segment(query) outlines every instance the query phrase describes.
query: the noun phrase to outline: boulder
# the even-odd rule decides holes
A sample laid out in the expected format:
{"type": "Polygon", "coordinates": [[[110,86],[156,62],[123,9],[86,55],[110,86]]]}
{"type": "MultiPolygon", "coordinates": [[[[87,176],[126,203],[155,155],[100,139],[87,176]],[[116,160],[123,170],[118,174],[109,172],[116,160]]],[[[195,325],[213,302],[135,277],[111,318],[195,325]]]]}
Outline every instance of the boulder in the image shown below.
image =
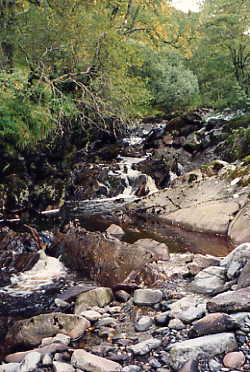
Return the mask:
{"type": "Polygon", "coordinates": [[[75,314],[79,315],[86,310],[91,308],[95,306],[102,307],[106,306],[107,305],[111,302],[113,298],[113,294],[111,288],[100,287],[84,293],[77,297],[75,305],[75,314]]]}
{"type": "Polygon", "coordinates": [[[28,319],[22,320],[15,322],[13,326],[9,328],[8,332],[5,338],[5,344],[12,346],[19,345],[32,346],[39,345],[43,338],[47,337],[54,336],[58,333],[65,334],[69,336],[73,339],[80,337],[90,325],[89,321],[82,317],[75,315],[59,313],[52,313],[50,314],[42,314],[28,319]]]}
{"type": "Polygon", "coordinates": [[[240,244],[250,242],[250,227],[249,229],[250,223],[250,203],[248,202],[246,206],[240,210],[234,219],[229,226],[228,235],[233,244],[236,246],[240,244]]]}
{"type": "Polygon", "coordinates": [[[119,372],[121,369],[121,365],[115,362],[92,354],[81,349],[78,349],[73,352],[71,360],[71,364],[76,368],[90,372],[119,372]]]}
{"type": "Polygon", "coordinates": [[[150,289],[136,289],[134,293],[134,303],[138,305],[146,305],[151,306],[161,302],[163,296],[161,291],[160,290],[150,289]]]}
{"type": "Polygon", "coordinates": [[[233,333],[228,333],[224,332],[213,335],[204,336],[193,339],[180,342],[173,344],[170,349],[169,354],[169,361],[171,366],[176,370],[182,367],[185,363],[191,359],[195,359],[199,356],[210,358],[216,355],[222,354],[222,353],[236,350],[238,346],[235,337],[233,333]]]}
{"type": "Polygon", "coordinates": [[[239,274],[241,269],[246,263],[250,258],[250,243],[243,243],[236,248],[231,252],[221,261],[220,266],[225,268],[228,279],[236,278],[239,274]]]}
{"type": "Polygon", "coordinates": [[[191,283],[190,285],[190,289],[195,292],[205,294],[210,294],[210,295],[218,293],[223,290],[225,283],[225,268],[216,266],[212,266],[203,270],[196,275],[194,279],[191,283]]]}
{"type": "Polygon", "coordinates": [[[58,234],[53,247],[54,254],[60,254],[64,263],[73,269],[79,271],[83,276],[94,280],[98,283],[104,286],[111,287],[123,282],[128,275],[133,271],[139,271],[144,268],[146,264],[154,260],[155,256],[150,250],[141,246],[134,247],[133,245],[120,241],[104,234],[87,232],[83,229],[77,232],[73,232],[66,234],[58,234]]]}
{"type": "Polygon", "coordinates": [[[223,293],[219,294],[211,299],[211,300],[207,302],[207,310],[210,312],[224,312],[229,313],[227,312],[246,311],[250,311],[250,287],[246,287],[235,291],[230,291],[223,293]]]}
{"type": "Polygon", "coordinates": [[[184,208],[174,212],[170,213],[166,218],[176,225],[180,225],[193,231],[198,231],[217,234],[226,235],[231,218],[239,209],[239,205],[234,201],[224,200],[226,201],[214,201],[208,202],[202,205],[198,205],[195,207],[184,208]]]}
{"type": "Polygon", "coordinates": [[[227,314],[223,313],[211,313],[213,314],[209,314],[201,319],[194,322],[189,332],[189,337],[193,338],[202,336],[210,334],[219,333],[236,329],[240,326],[239,325],[235,320],[234,318],[227,314]]]}

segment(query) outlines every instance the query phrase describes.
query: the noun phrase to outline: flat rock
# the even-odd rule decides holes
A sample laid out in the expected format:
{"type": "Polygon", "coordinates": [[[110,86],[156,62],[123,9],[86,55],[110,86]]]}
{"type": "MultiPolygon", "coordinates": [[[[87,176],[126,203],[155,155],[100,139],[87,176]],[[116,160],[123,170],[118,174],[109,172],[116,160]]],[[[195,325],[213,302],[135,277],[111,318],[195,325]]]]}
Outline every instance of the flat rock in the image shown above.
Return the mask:
{"type": "Polygon", "coordinates": [[[73,352],[71,360],[71,364],[76,368],[79,368],[89,372],[117,372],[121,370],[121,366],[117,363],[112,361],[105,358],[100,357],[87,352],[85,350],[79,349],[73,352]]]}
{"type": "Polygon", "coordinates": [[[207,302],[207,310],[210,312],[224,312],[229,313],[227,312],[246,311],[250,311],[250,287],[246,287],[235,291],[230,291],[223,293],[217,295],[207,302]]]}
{"type": "Polygon", "coordinates": [[[161,302],[163,296],[161,291],[160,290],[150,289],[136,289],[134,293],[134,297],[133,299],[135,304],[140,305],[146,305],[150,306],[158,303],[161,302]]]}
{"type": "Polygon", "coordinates": [[[207,294],[211,294],[209,295],[215,294],[223,290],[225,282],[225,268],[216,266],[212,266],[203,270],[196,275],[194,279],[190,284],[190,290],[191,290],[198,293],[207,294]]]}
{"type": "Polygon", "coordinates": [[[219,333],[236,329],[239,327],[238,323],[236,322],[234,318],[227,314],[223,313],[211,313],[213,314],[209,314],[201,319],[194,322],[188,334],[190,338],[191,337],[198,337],[210,334],[219,333]]]}
{"type": "Polygon", "coordinates": [[[43,338],[47,337],[54,336],[59,333],[65,334],[71,337],[72,339],[80,337],[85,331],[86,329],[90,327],[90,322],[86,319],[82,317],[75,315],[59,313],[52,313],[50,314],[42,314],[28,319],[17,321],[9,330],[7,334],[5,339],[5,343],[12,346],[22,344],[20,345],[32,346],[39,345],[43,338]]]}
{"type": "Polygon", "coordinates": [[[232,217],[239,209],[239,204],[233,200],[231,201],[225,200],[227,201],[218,201],[208,202],[203,205],[199,205],[195,207],[186,208],[170,213],[166,218],[176,225],[180,225],[193,231],[212,233],[216,234],[225,235],[227,234],[228,226],[230,221],[232,217]]]}
{"type": "Polygon", "coordinates": [[[233,244],[236,246],[239,244],[244,243],[250,242],[250,227],[249,229],[250,223],[250,203],[248,202],[246,206],[240,210],[234,219],[229,226],[228,235],[233,244]]]}
{"type": "Polygon", "coordinates": [[[81,295],[77,297],[75,305],[75,314],[81,315],[80,314],[88,309],[90,309],[95,306],[99,307],[103,307],[107,305],[112,301],[113,297],[113,293],[111,289],[106,287],[99,287],[97,288],[92,290],[81,294],[81,295]]]}
{"type": "Polygon", "coordinates": [[[235,337],[233,333],[220,333],[218,334],[200,337],[193,339],[184,341],[173,344],[169,352],[169,360],[170,364],[173,368],[177,370],[182,367],[185,363],[191,359],[195,359],[199,356],[203,356],[209,358],[222,353],[236,350],[238,347],[235,337]]]}

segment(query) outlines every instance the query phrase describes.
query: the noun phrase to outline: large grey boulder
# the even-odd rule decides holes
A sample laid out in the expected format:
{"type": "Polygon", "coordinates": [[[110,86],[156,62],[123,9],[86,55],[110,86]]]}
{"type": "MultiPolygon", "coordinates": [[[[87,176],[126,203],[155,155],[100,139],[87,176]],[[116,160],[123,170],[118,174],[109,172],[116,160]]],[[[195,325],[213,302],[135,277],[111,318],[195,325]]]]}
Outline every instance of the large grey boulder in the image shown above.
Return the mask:
{"type": "Polygon", "coordinates": [[[226,271],[224,267],[212,266],[203,270],[196,275],[194,279],[191,283],[190,285],[190,289],[195,292],[205,294],[210,294],[210,295],[218,293],[223,290],[225,283],[225,271],[226,271]]]}
{"type": "Polygon", "coordinates": [[[71,337],[72,339],[80,337],[85,331],[86,329],[90,327],[90,322],[86,319],[82,317],[75,315],[59,313],[53,313],[49,314],[42,314],[28,319],[17,321],[9,330],[6,336],[5,340],[5,344],[13,346],[18,345],[34,346],[40,344],[43,338],[47,337],[54,336],[59,333],[65,334],[71,337]]]}
{"type": "Polygon", "coordinates": [[[173,344],[169,352],[169,361],[174,370],[177,370],[183,366],[188,360],[196,359],[198,355],[210,358],[228,351],[232,351],[236,350],[238,346],[235,337],[233,333],[228,333],[224,332],[218,334],[205,336],[173,344]]]}
{"type": "Polygon", "coordinates": [[[229,313],[227,312],[246,311],[250,311],[250,287],[246,287],[235,291],[230,291],[223,293],[219,294],[211,299],[211,300],[207,302],[207,310],[210,312],[224,312],[229,313]]]}
{"type": "Polygon", "coordinates": [[[82,349],[78,349],[73,352],[71,360],[71,364],[76,368],[79,368],[85,371],[92,372],[119,372],[121,369],[121,365],[115,362],[92,354],[82,349]]]}

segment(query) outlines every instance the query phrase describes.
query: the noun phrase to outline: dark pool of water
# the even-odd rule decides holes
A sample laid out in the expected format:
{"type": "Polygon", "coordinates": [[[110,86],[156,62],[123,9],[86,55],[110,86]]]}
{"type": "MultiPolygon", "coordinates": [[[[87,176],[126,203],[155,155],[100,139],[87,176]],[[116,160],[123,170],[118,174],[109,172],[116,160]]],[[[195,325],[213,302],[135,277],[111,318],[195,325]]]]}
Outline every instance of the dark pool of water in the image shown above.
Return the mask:
{"type": "Polygon", "coordinates": [[[189,252],[214,255],[220,257],[225,256],[233,249],[230,245],[225,237],[202,233],[186,231],[181,228],[172,225],[152,223],[149,225],[147,221],[147,225],[141,224],[138,223],[137,227],[139,231],[131,230],[133,229],[127,230],[125,235],[122,240],[133,244],[136,240],[148,238],[156,240],[165,243],[168,247],[171,253],[178,253],[189,252]]]}

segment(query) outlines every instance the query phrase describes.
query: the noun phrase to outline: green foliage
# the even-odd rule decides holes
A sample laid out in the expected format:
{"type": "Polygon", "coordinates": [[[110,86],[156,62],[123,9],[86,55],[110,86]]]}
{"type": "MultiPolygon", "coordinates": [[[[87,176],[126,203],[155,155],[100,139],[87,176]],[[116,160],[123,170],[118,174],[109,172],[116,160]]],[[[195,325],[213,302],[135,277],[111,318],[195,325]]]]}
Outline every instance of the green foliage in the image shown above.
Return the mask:
{"type": "Polygon", "coordinates": [[[199,98],[199,88],[197,79],[192,71],[189,70],[185,67],[183,59],[180,54],[173,52],[165,52],[157,53],[152,51],[148,51],[148,56],[147,61],[144,66],[143,72],[148,82],[148,86],[152,95],[152,105],[160,107],[166,111],[172,111],[178,109],[183,109],[191,106],[198,102],[199,98]]]}
{"type": "Polygon", "coordinates": [[[41,82],[37,82],[33,85],[28,84],[28,75],[21,71],[10,73],[0,73],[0,80],[1,97],[0,106],[0,136],[15,143],[19,146],[23,147],[29,144],[35,144],[40,140],[47,137],[50,132],[56,128],[61,118],[74,117],[78,112],[72,100],[62,95],[58,96],[54,95],[49,85],[41,82]]]}

